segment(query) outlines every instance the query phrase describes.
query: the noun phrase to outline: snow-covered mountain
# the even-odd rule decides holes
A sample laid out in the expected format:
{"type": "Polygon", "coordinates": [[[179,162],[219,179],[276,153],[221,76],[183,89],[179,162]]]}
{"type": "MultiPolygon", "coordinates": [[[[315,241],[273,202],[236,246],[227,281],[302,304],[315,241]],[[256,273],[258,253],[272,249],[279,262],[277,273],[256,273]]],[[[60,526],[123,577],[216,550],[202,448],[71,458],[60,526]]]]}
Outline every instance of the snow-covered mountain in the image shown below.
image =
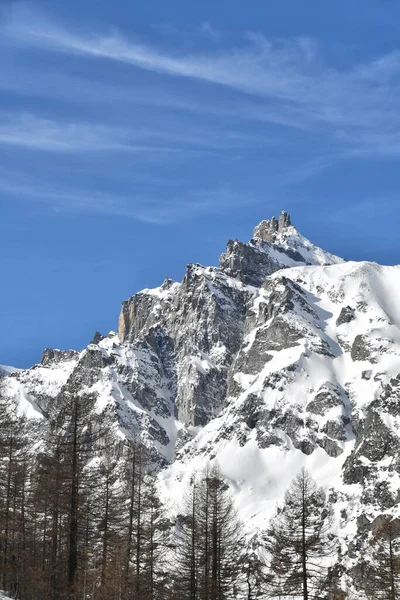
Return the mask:
{"type": "Polygon", "coordinates": [[[167,278],[159,288],[143,290],[122,303],[118,332],[104,337],[98,333],[84,351],[45,350],[40,364],[0,380],[0,392],[37,423],[36,432],[45,427],[47,408],[61,392],[94,393],[97,399],[95,410],[115,424],[121,437],[142,437],[160,466],[160,488],[167,499],[178,507],[183,488],[193,472],[215,458],[230,482],[240,512],[251,534],[264,527],[289,483],[303,465],[330,494],[343,551],[351,565],[373,520],[381,513],[400,514],[400,266],[386,267],[371,263],[347,262],[313,245],[291,225],[289,214],[283,212],[278,220],[263,221],[255,228],[251,242],[229,241],[218,268],[189,264],[181,284],[167,278]]]}

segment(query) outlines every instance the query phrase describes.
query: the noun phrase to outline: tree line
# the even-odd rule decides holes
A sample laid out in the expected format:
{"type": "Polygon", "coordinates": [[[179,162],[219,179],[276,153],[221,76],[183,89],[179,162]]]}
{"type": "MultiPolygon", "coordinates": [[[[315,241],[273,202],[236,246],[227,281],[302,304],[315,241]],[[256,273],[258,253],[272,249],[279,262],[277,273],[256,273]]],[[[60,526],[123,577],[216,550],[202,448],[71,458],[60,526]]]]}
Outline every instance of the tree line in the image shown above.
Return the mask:
{"type": "MultiPolygon", "coordinates": [[[[216,466],[192,477],[178,515],[171,515],[160,502],[156,477],[148,450],[141,442],[116,442],[115,434],[94,411],[95,399],[92,395],[73,395],[64,391],[49,410],[47,427],[41,441],[32,442],[31,424],[17,414],[4,399],[0,399],[0,587],[13,598],[29,600],[262,600],[270,598],[301,600],[343,600],[349,597],[341,587],[341,574],[337,559],[340,553],[331,520],[331,509],[323,492],[304,469],[293,480],[267,529],[256,538],[248,539],[236,512],[229,486],[216,466]]],[[[356,586],[368,600],[400,600],[400,526],[396,519],[383,516],[371,535],[355,579],[356,586]]]]}

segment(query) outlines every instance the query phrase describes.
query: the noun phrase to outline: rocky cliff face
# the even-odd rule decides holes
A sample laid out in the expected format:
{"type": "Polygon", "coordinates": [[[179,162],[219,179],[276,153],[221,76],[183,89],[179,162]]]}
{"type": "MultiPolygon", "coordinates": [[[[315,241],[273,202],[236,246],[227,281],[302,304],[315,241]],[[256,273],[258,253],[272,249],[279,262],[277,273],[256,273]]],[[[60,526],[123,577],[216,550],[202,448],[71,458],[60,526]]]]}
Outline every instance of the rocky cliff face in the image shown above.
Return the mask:
{"type": "Polygon", "coordinates": [[[179,504],[182,488],[192,472],[215,458],[232,484],[239,510],[252,533],[264,526],[288,484],[301,466],[305,466],[332,497],[343,553],[355,558],[360,549],[351,541],[358,529],[361,541],[378,513],[399,514],[400,460],[400,267],[382,267],[374,263],[346,262],[313,245],[296,230],[286,212],[278,218],[260,222],[248,243],[230,240],[217,268],[189,264],[181,284],[167,278],[159,288],[143,290],[122,303],[118,334],[97,335],[83,352],[45,350],[40,366],[0,379],[0,393],[45,427],[48,406],[62,393],[90,393],[96,396],[95,412],[112,422],[122,437],[141,436],[152,451],[154,460],[161,466],[160,487],[171,502],[179,504]]]}

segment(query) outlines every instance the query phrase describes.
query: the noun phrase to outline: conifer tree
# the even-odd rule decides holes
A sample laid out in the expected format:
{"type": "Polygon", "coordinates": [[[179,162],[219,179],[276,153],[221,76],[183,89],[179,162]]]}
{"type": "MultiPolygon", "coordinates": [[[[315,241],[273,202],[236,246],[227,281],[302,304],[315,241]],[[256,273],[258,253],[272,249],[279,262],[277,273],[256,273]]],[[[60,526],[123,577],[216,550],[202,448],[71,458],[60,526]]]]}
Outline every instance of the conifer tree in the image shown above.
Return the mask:
{"type": "Polygon", "coordinates": [[[96,399],[94,395],[76,395],[65,389],[59,396],[52,410],[45,460],[48,483],[53,492],[48,498],[48,508],[52,534],[51,548],[52,576],[55,580],[51,585],[55,599],[60,600],[75,600],[79,595],[80,580],[84,578],[85,568],[80,555],[85,536],[86,516],[86,495],[92,492],[86,467],[90,459],[94,455],[96,442],[106,434],[106,428],[99,425],[93,413],[93,407],[96,399]]]}
{"type": "Polygon", "coordinates": [[[227,600],[235,597],[242,585],[242,572],[240,567],[242,542],[240,525],[229,492],[229,488],[218,469],[206,470],[206,472],[192,487],[186,498],[184,510],[177,523],[177,541],[175,567],[176,571],[175,586],[182,600],[227,600]]]}
{"type": "Polygon", "coordinates": [[[119,564],[121,552],[119,540],[121,534],[124,505],[123,489],[120,481],[120,473],[114,440],[110,436],[106,436],[104,441],[105,445],[101,457],[97,460],[96,467],[89,470],[88,477],[90,482],[89,501],[92,506],[88,513],[95,525],[95,536],[92,540],[88,539],[88,543],[94,547],[100,556],[99,565],[98,598],[107,600],[115,594],[120,586],[120,577],[116,578],[115,568],[116,564],[121,568],[119,564]]]}
{"type": "Polygon", "coordinates": [[[243,589],[243,597],[246,600],[266,600],[268,596],[265,586],[267,580],[266,567],[264,562],[258,554],[258,545],[249,544],[244,548],[243,559],[241,563],[242,577],[244,582],[243,589]]]}
{"type": "Polygon", "coordinates": [[[141,552],[141,591],[144,600],[161,600],[166,597],[168,584],[170,580],[170,576],[166,569],[167,566],[165,556],[167,550],[170,524],[163,514],[164,508],[159,499],[156,487],[156,480],[153,474],[149,472],[144,481],[143,500],[143,512],[141,522],[142,539],[141,552]]]}
{"type": "Polygon", "coordinates": [[[321,598],[320,591],[323,586],[327,576],[329,564],[335,551],[334,539],[331,530],[331,523],[329,511],[323,491],[317,487],[313,479],[303,468],[286,491],[283,505],[279,508],[266,533],[266,547],[269,557],[269,566],[270,576],[269,591],[272,597],[308,600],[316,600],[321,598]]]}
{"type": "Polygon", "coordinates": [[[143,580],[142,575],[142,556],[144,503],[145,477],[149,467],[149,461],[148,452],[141,442],[135,440],[126,447],[123,470],[124,474],[125,515],[122,537],[122,570],[121,574],[122,600],[127,600],[132,597],[133,591],[140,598],[143,580]]]}
{"type": "Polygon", "coordinates": [[[187,491],[184,502],[183,514],[178,515],[176,523],[176,539],[175,558],[172,569],[175,576],[174,580],[175,596],[180,596],[184,600],[197,600],[199,597],[198,589],[199,583],[199,571],[200,573],[199,560],[200,551],[199,540],[200,529],[197,516],[200,505],[198,498],[198,485],[195,480],[192,483],[191,489],[187,491]]]}
{"type": "Polygon", "coordinates": [[[0,558],[2,588],[16,594],[19,588],[18,573],[22,573],[23,569],[21,563],[22,556],[21,545],[25,544],[25,533],[24,512],[26,497],[27,470],[26,465],[27,456],[24,442],[26,421],[24,417],[18,414],[18,406],[9,406],[7,398],[0,397],[0,404],[0,542],[1,553],[0,558]]]}

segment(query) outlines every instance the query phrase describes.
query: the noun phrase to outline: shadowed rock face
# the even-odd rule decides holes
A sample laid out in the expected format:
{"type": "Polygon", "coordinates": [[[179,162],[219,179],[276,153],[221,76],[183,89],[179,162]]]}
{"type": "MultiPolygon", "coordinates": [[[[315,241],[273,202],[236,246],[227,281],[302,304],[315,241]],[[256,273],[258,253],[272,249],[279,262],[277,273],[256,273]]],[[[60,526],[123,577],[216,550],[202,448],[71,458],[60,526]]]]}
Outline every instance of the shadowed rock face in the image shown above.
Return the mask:
{"type": "Polygon", "coordinates": [[[274,217],[270,220],[263,221],[254,229],[252,241],[247,244],[234,240],[228,241],[226,252],[220,256],[220,269],[229,276],[236,278],[246,284],[258,287],[262,285],[266,277],[287,266],[287,258],[301,262],[306,262],[299,252],[289,247],[282,247],[279,243],[279,235],[285,235],[291,225],[290,216],[283,211],[278,220],[274,217]]]}
{"type": "Polygon", "coordinates": [[[119,337],[122,342],[133,342],[137,339],[152,340],[156,329],[159,342],[155,349],[162,364],[170,363],[168,379],[173,378],[175,411],[179,419],[186,425],[204,425],[213,417],[217,415],[223,404],[226,394],[228,368],[240,346],[245,318],[247,300],[254,292],[239,283],[223,276],[218,269],[206,269],[198,265],[189,265],[182,283],[159,288],[157,294],[144,292],[134,296],[123,304],[120,320],[119,337]]]}
{"type": "Polygon", "coordinates": [[[366,335],[360,334],[355,337],[351,350],[351,356],[354,361],[369,361],[374,363],[376,362],[376,358],[374,354],[374,349],[370,341],[366,335]]]}
{"type": "Polygon", "coordinates": [[[104,339],[104,336],[100,333],[97,331],[96,331],[92,339],[91,344],[97,344],[104,339]]]}
{"type": "MultiPolygon", "coordinates": [[[[400,475],[400,438],[399,434],[400,398],[400,374],[384,385],[380,394],[368,407],[355,424],[355,441],[354,448],[343,465],[343,480],[345,484],[352,485],[356,484],[360,486],[361,492],[358,500],[364,516],[357,519],[358,532],[361,540],[365,540],[368,533],[377,514],[389,512],[396,508],[400,501],[400,492],[397,482],[400,475]]],[[[350,546],[349,554],[357,558],[357,550],[350,546]]]]}
{"type": "Polygon", "coordinates": [[[220,269],[229,276],[240,280],[245,284],[257,287],[261,286],[266,277],[279,270],[282,266],[279,262],[261,249],[255,245],[245,244],[236,240],[235,241],[229,240],[226,251],[220,258],[220,269]]]}
{"type": "Polygon", "coordinates": [[[79,353],[74,350],[69,350],[65,351],[61,350],[54,350],[47,347],[43,352],[41,360],[41,364],[45,366],[51,363],[58,363],[70,360],[76,357],[79,353]]]}
{"type": "Polygon", "coordinates": [[[322,385],[312,401],[307,404],[307,411],[308,411],[314,414],[321,415],[326,414],[331,409],[337,407],[344,408],[344,405],[342,397],[344,391],[337,386],[330,383],[327,383],[322,385]]]}
{"type": "Polygon", "coordinates": [[[354,309],[348,306],[347,307],[343,307],[338,318],[336,322],[337,327],[338,326],[349,323],[352,321],[356,318],[355,311],[354,309]]]}

